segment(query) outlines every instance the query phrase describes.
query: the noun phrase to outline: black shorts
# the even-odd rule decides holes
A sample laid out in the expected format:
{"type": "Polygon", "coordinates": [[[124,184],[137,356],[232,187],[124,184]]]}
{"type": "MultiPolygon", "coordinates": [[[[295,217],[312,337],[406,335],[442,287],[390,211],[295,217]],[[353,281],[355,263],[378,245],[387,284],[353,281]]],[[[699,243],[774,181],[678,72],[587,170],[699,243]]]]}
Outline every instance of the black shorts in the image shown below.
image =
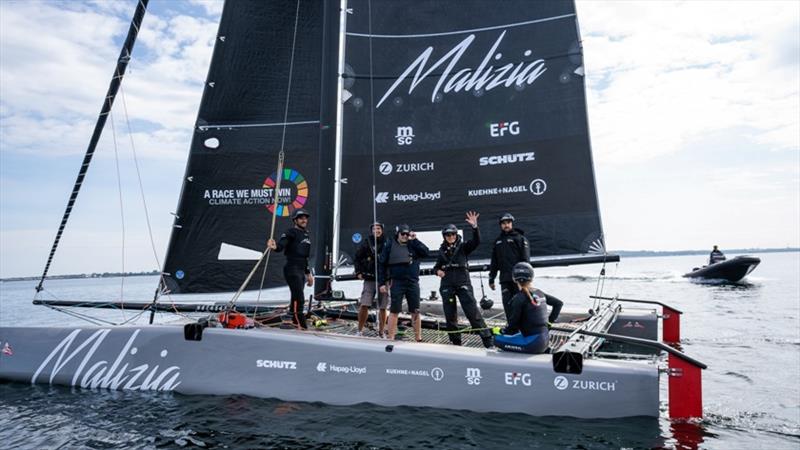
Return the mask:
{"type": "Polygon", "coordinates": [[[400,313],[402,310],[402,303],[404,296],[408,304],[409,313],[415,313],[419,311],[420,305],[420,292],[419,283],[416,281],[400,281],[394,280],[391,285],[390,294],[391,298],[390,313],[400,313]]]}

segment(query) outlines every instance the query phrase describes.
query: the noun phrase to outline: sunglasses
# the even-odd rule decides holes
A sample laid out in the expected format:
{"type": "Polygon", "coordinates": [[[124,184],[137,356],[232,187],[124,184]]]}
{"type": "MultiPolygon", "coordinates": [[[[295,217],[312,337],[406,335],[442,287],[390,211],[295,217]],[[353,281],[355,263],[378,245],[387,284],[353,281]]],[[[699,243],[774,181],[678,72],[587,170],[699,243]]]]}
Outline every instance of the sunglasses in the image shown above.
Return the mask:
{"type": "Polygon", "coordinates": [[[399,235],[402,236],[407,236],[411,233],[407,232],[400,232],[399,235]]]}
{"type": "Polygon", "coordinates": [[[445,233],[444,236],[446,237],[455,236],[458,234],[456,233],[445,233]]]}

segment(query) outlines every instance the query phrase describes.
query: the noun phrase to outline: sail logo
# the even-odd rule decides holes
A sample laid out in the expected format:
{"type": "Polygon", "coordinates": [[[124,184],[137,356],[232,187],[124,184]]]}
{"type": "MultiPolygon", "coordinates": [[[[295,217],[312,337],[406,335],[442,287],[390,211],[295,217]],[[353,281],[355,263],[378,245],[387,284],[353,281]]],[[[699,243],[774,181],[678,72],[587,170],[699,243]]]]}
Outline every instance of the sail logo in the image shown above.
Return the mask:
{"type": "Polygon", "coordinates": [[[307,180],[296,170],[289,168],[284,168],[280,181],[280,189],[277,189],[278,174],[275,172],[265,179],[260,188],[215,188],[203,190],[203,199],[207,201],[209,206],[235,206],[264,205],[267,210],[279,217],[289,217],[295,210],[303,207],[308,200],[309,192],[309,186],[307,180]]]}
{"type": "Polygon", "coordinates": [[[466,368],[466,374],[465,378],[468,385],[480,385],[481,379],[482,379],[480,369],[478,368],[466,368]]]}
{"type": "Polygon", "coordinates": [[[389,199],[389,193],[387,192],[381,192],[376,195],[375,200],[376,203],[383,204],[388,203],[389,199]]]}
{"type": "Polygon", "coordinates": [[[532,52],[529,48],[523,52],[524,61],[514,63],[510,62],[498,67],[489,63],[502,60],[503,54],[498,49],[508,30],[503,30],[477,67],[457,68],[459,62],[475,40],[475,34],[469,35],[436,61],[430,64],[434,46],[427,47],[401,74],[385,93],[377,104],[376,109],[410,77],[408,92],[410,96],[418,86],[431,75],[439,76],[431,93],[431,103],[435,102],[442,94],[466,92],[487,92],[497,88],[523,87],[532,84],[547,70],[544,59],[531,59],[532,52]]]}
{"type": "Polygon", "coordinates": [[[401,163],[393,164],[387,160],[379,164],[379,172],[383,175],[389,175],[393,173],[403,173],[426,172],[433,171],[435,168],[434,162],[408,163],[401,163]]]}
{"type": "Polygon", "coordinates": [[[535,152],[526,152],[524,153],[518,153],[501,155],[483,156],[479,158],[479,166],[495,165],[510,164],[535,161],[535,152]]]}
{"type": "Polygon", "coordinates": [[[528,373],[505,372],[505,384],[507,385],[516,386],[520,385],[530,387],[532,384],[532,376],[528,373]]]}
{"type": "Polygon", "coordinates": [[[412,144],[414,136],[413,127],[409,126],[397,126],[397,133],[395,137],[397,144],[401,146],[408,145],[412,144]]]}
{"type": "Polygon", "coordinates": [[[507,122],[491,123],[489,128],[491,137],[503,137],[507,133],[511,135],[519,135],[520,131],[518,121],[514,121],[512,122],[507,122]]]}
{"type": "Polygon", "coordinates": [[[430,201],[441,200],[441,191],[433,192],[429,192],[421,191],[423,192],[411,193],[395,193],[391,194],[388,192],[381,192],[376,195],[375,202],[379,204],[384,204],[389,203],[390,200],[396,202],[411,202],[430,201]]]}
{"type": "MultiPolygon", "coordinates": [[[[73,359],[81,361],[73,373],[70,385],[85,388],[99,388],[137,390],[171,391],[180,385],[180,367],[175,365],[162,367],[158,364],[153,365],[146,363],[130,367],[134,364],[127,359],[139,353],[134,343],[141,330],[135,330],[117,354],[113,362],[95,357],[111,330],[107,329],[98,330],[81,342],[77,339],[82,330],[76,329],[63,339],[43,361],[32,376],[31,383],[36,383],[42,375],[52,384],[56,376],[60,374],[73,359]]],[[[168,351],[162,348],[160,358],[166,358],[168,351]]],[[[140,355],[137,359],[142,359],[140,355]]]]}

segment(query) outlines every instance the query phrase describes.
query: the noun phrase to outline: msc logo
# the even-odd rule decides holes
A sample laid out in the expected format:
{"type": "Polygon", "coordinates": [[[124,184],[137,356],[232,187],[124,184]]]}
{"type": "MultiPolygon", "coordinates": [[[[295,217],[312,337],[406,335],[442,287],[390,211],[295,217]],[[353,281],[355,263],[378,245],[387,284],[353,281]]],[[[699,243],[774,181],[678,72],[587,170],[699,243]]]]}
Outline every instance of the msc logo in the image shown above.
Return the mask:
{"type": "Polygon", "coordinates": [[[379,172],[383,175],[388,175],[392,173],[394,168],[392,163],[387,161],[383,161],[379,166],[379,172]]]}
{"type": "Polygon", "coordinates": [[[511,122],[504,122],[494,123],[490,124],[490,133],[491,137],[502,137],[506,135],[506,133],[513,135],[517,135],[520,133],[519,124],[518,120],[511,122]]]}
{"type": "Polygon", "coordinates": [[[479,368],[466,368],[466,380],[468,385],[480,385],[481,379],[481,373],[479,368]]]}
{"type": "Polygon", "coordinates": [[[505,375],[505,384],[509,385],[518,386],[516,385],[531,386],[532,384],[532,376],[528,373],[506,372],[505,375]]]}
{"type": "Polygon", "coordinates": [[[414,136],[413,131],[413,127],[409,126],[398,126],[397,129],[397,134],[395,137],[397,141],[397,145],[410,145],[413,141],[414,136]]]}

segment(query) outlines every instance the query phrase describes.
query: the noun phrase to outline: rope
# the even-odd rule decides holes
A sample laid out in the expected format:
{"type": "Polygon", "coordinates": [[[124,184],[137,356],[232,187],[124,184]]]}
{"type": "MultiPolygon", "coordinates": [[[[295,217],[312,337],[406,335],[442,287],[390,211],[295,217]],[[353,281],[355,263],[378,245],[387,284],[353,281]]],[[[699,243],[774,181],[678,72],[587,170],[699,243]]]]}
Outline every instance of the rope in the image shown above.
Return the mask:
{"type": "Polygon", "coordinates": [[[109,113],[115,160],[115,164],[117,179],[121,226],[121,270],[120,293],[120,301],[122,306],[121,310],[123,321],[125,321],[124,302],[125,263],[125,245],[126,239],[124,208],[122,186],[119,159],[119,154],[116,135],[115,122],[112,109],[109,113]]]}
{"type": "MultiPolygon", "coordinates": [[[[278,170],[273,203],[274,207],[268,240],[273,240],[274,236],[279,203],[280,189],[283,173],[283,167],[285,156],[285,140],[287,127],[289,104],[291,91],[296,40],[299,16],[300,0],[297,0],[296,5],[295,17],[287,87],[284,111],[284,117],[282,129],[281,145],[278,157],[278,170]]],[[[267,247],[227,306],[226,311],[232,310],[236,302],[252,278],[262,261],[265,261],[257,296],[257,303],[259,303],[271,252],[271,248],[267,247]]],[[[257,314],[258,304],[254,311],[253,318],[257,314]]]]}

